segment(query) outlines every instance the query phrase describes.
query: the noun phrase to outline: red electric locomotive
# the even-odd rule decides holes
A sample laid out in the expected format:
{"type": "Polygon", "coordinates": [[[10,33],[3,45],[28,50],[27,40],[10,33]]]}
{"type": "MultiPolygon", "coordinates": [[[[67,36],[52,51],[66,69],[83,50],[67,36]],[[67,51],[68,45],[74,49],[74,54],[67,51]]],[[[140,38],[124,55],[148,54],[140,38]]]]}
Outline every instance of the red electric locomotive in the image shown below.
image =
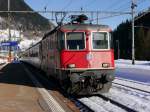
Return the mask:
{"type": "Polygon", "coordinates": [[[81,22],[83,22],[83,17],[82,19],[80,15],[77,19],[75,19],[76,23],[73,22],[56,28],[52,31],[45,35],[41,41],[32,47],[27,50],[24,54],[26,56],[26,60],[24,56],[24,60],[25,60],[38,67],[39,67],[46,72],[48,76],[51,76],[56,78],[69,93],[86,94],[93,93],[98,91],[103,92],[108,92],[111,87],[112,82],[114,79],[114,72],[115,68],[114,63],[114,54],[111,43],[111,36],[110,34],[111,30],[108,26],[104,25],[85,24],[81,22]]]}

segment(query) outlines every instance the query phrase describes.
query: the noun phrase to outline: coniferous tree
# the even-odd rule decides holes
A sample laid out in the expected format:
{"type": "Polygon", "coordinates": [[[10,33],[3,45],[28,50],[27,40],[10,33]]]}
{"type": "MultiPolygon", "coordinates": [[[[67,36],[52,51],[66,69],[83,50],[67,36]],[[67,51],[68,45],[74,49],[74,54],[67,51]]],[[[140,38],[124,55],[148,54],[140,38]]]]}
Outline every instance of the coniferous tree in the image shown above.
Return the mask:
{"type": "Polygon", "coordinates": [[[145,43],[145,58],[146,60],[150,60],[150,30],[148,30],[148,32],[146,36],[145,43]]]}
{"type": "Polygon", "coordinates": [[[135,38],[136,36],[135,41],[135,58],[139,60],[142,60],[144,55],[145,46],[143,45],[145,44],[144,37],[145,37],[144,33],[144,29],[142,27],[140,28],[137,30],[136,29],[136,33],[135,38]]]}

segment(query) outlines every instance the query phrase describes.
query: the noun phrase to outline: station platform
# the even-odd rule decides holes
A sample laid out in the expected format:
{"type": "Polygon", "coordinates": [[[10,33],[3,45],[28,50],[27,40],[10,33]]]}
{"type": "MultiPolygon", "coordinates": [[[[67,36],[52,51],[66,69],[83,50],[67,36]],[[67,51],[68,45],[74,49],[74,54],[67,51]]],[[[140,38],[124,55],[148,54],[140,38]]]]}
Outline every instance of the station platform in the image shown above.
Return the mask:
{"type": "Polygon", "coordinates": [[[40,105],[39,102],[41,98],[40,94],[37,92],[36,88],[29,77],[28,78],[27,74],[24,69],[20,64],[19,62],[15,62],[4,65],[0,65],[0,102],[0,112],[44,112],[44,111],[40,105]]]}

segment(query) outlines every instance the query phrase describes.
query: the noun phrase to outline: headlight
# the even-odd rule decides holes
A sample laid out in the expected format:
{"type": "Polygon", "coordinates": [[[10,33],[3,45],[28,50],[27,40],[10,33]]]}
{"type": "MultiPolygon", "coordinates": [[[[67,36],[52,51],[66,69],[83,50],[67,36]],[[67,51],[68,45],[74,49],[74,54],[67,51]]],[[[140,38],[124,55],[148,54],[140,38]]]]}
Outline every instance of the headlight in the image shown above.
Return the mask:
{"type": "Polygon", "coordinates": [[[67,67],[70,68],[75,68],[75,64],[68,64],[67,67]]]}
{"type": "Polygon", "coordinates": [[[102,63],[102,67],[105,68],[111,67],[110,66],[110,64],[108,63],[102,63]]]}

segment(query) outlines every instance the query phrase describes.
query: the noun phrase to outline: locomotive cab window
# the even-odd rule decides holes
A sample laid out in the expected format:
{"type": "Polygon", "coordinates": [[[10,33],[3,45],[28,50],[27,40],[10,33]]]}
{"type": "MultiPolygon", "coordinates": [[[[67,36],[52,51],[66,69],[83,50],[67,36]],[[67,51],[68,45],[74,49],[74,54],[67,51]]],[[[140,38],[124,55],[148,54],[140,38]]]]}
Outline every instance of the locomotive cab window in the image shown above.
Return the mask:
{"type": "Polygon", "coordinates": [[[108,33],[106,32],[93,32],[92,39],[93,50],[94,49],[108,49],[109,48],[108,44],[109,46],[108,41],[109,43],[108,39],[109,41],[108,37],[108,33]]]}
{"type": "Polygon", "coordinates": [[[68,50],[80,50],[85,48],[85,39],[84,32],[70,32],[66,34],[66,45],[68,50]]]}

